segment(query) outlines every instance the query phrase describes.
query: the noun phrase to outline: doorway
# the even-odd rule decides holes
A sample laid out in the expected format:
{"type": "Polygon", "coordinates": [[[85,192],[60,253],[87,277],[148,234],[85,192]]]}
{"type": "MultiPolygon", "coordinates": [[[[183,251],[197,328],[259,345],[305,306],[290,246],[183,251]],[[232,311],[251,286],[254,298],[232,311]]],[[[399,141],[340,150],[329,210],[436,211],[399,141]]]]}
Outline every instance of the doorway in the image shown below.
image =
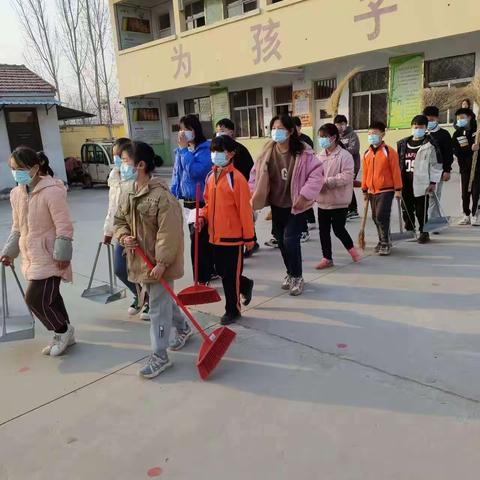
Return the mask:
{"type": "Polygon", "coordinates": [[[19,146],[26,146],[38,151],[42,150],[43,148],[42,140],[38,120],[36,108],[13,108],[5,110],[7,130],[9,139],[10,147],[12,151],[19,146]]]}

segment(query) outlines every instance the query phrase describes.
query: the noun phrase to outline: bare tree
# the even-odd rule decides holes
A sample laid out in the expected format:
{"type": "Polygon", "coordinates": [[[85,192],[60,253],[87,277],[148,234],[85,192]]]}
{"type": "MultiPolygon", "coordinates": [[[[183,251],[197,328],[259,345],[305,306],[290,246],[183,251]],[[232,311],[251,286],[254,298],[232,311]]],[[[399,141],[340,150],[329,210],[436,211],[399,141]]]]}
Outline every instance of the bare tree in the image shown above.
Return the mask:
{"type": "Polygon", "coordinates": [[[48,17],[46,9],[45,0],[11,0],[12,4],[16,12],[28,44],[31,47],[33,55],[30,55],[30,63],[34,58],[39,61],[41,66],[46,72],[55,86],[59,100],[61,99],[59,84],[59,60],[57,36],[56,30],[51,28],[48,21],[48,17]]]}

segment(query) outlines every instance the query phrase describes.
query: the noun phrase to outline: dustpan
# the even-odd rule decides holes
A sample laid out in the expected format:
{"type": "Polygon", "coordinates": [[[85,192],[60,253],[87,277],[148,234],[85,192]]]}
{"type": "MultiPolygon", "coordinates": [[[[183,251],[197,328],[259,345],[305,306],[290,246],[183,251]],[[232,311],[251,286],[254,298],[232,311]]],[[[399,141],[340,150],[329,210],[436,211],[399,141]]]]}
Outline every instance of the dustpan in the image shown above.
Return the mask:
{"type": "Polygon", "coordinates": [[[113,254],[114,246],[110,244],[105,244],[101,242],[99,243],[88,286],[83,292],[81,296],[88,299],[99,303],[106,304],[125,298],[126,294],[126,289],[118,286],[114,273],[113,264],[113,254]],[[108,263],[109,279],[109,283],[104,283],[96,287],[92,287],[94,276],[97,266],[102,247],[104,244],[107,249],[108,263]]]}
{"type": "Polygon", "coordinates": [[[392,242],[394,242],[416,238],[415,231],[405,231],[404,229],[401,208],[401,198],[397,197],[397,202],[399,221],[399,232],[395,232],[390,234],[390,238],[392,242]]]}
{"type": "MultiPolygon", "coordinates": [[[[439,199],[436,192],[432,192],[431,198],[434,202],[435,206],[435,211],[438,215],[428,219],[428,221],[424,223],[423,231],[428,233],[435,232],[448,228],[449,224],[449,218],[442,214],[442,210],[439,199]]],[[[427,209],[425,206],[425,217],[427,214],[427,209]]],[[[428,197],[426,195],[426,200],[425,202],[427,207],[427,201],[428,197]]]]}
{"type": "MultiPolygon", "coordinates": [[[[29,310],[29,313],[24,315],[11,315],[10,312],[8,298],[8,292],[6,278],[6,267],[3,263],[1,266],[1,280],[2,302],[2,315],[0,333],[0,342],[30,339],[34,337],[34,319],[32,314],[29,310]]],[[[13,265],[9,265],[16,283],[23,299],[26,297],[13,265]]]]}

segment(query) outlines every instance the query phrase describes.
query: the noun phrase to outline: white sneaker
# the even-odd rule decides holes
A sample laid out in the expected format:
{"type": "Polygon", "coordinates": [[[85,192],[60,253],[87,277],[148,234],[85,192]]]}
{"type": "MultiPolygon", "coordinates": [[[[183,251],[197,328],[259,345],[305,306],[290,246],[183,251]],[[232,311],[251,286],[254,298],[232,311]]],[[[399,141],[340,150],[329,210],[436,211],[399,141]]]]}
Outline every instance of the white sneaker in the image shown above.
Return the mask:
{"type": "Polygon", "coordinates": [[[300,239],[301,242],[304,243],[308,242],[310,239],[310,234],[307,230],[306,232],[302,232],[300,239]]]}
{"type": "Polygon", "coordinates": [[[317,228],[317,224],[315,223],[308,223],[308,230],[311,231],[316,229],[317,228]]]}
{"type": "Polygon", "coordinates": [[[128,313],[130,316],[134,316],[138,314],[142,310],[142,306],[139,301],[138,297],[135,297],[132,303],[128,309],[128,313]]]}
{"type": "Polygon", "coordinates": [[[458,222],[458,225],[469,225],[471,224],[471,220],[469,215],[464,215],[462,219],[458,222]]]}
{"type": "Polygon", "coordinates": [[[304,285],[304,279],[301,277],[295,277],[297,278],[292,278],[291,282],[290,293],[291,296],[298,296],[302,294],[303,293],[304,285]]]}
{"type": "Polygon", "coordinates": [[[281,290],[286,290],[286,291],[290,290],[291,286],[292,278],[290,275],[287,275],[284,280],[281,287],[283,289],[281,290]]]}
{"type": "Polygon", "coordinates": [[[480,213],[477,213],[477,215],[473,216],[471,221],[471,225],[474,226],[480,226],[480,213]]]}
{"type": "Polygon", "coordinates": [[[75,344],[76,342],[74,335],[74,326],[68,325],[67,331],[62,334],[55,334],[53,339],[51,343],[46,347],[42,351],[43,354],[53,356],[59,356],[65,352],[67,348],[75,344]]]}

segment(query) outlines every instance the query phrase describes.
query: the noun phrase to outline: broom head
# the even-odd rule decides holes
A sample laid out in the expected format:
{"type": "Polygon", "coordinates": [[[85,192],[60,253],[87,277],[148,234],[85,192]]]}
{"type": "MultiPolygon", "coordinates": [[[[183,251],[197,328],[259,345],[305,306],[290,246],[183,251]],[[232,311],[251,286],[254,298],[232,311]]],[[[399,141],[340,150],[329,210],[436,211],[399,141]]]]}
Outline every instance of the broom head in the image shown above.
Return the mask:
{"type": "Polygon", "coordinates": [[[206,380],[217,366],[236,337],[236,333],[227,327],[220,327],[212,332],[209,336],[209,340],[204,341],[200,349],[197,364],[197,369],[202,380],[206,380]]]}
{"type": "Polygon", "coordinates": [[[365,238],[365,231],[363,230],[359,232],[358,237],[358,247],[363,250],[365,250],[366,245],[365,238]]]}
{"type": "Polygon", "coordinates": [[[216,289],[207,286],[201,285],[195,285],[187,288],[178,293],[178,297],[183,304],[188,306],[193,305],[199,305],[219,302],[221,299],[219,294],[216,289]]]}

